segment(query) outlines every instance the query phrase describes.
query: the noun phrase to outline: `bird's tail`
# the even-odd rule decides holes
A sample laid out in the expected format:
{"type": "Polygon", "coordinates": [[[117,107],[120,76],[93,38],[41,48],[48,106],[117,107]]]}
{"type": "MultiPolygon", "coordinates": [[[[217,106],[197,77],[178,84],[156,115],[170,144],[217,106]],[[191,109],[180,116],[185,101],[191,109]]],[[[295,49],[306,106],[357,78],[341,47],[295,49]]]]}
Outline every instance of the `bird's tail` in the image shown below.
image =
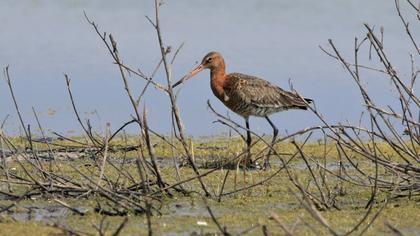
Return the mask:
{"type": "MultiPolygon", "coordinates": [[[[306,105],[301,105],[297,106],[298,109],[307,110],[308,108],[309,107],[305,104],[306,105]]],[[[313,100],[308,98],[304,98],[305,101],[309,104],[310,104],[314,101],[313,100]]]]}
{"type": "Polygon", "coordinates": [[[313,100],[308,98],[304,98],[305,101],[310,104],[314,101],[313,100]]]}

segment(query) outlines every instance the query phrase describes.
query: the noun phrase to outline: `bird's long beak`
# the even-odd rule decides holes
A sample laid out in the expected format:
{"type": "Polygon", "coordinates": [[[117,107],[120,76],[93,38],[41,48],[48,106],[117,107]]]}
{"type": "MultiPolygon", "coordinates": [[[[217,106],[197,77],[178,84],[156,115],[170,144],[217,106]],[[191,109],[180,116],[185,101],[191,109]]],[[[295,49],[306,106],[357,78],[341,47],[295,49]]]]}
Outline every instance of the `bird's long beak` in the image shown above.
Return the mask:
{"type": "Polygon", "coordinates": [[[204,69],[204,66],[201,64],[194,69],[194,70],[189,73],[189,77],[191,78],[200,72],[204,69]]]}
{"type": "Polygon", "coordinates": [[[186,81],[187,80],[191,79],[191,78],[200,72],[204,69],[204,66],[201,64],[198,66],[192,71],[185,76],[180,80],[174,84],[173,83],[172,88],[174,88],[180,84],[186,81]]]}

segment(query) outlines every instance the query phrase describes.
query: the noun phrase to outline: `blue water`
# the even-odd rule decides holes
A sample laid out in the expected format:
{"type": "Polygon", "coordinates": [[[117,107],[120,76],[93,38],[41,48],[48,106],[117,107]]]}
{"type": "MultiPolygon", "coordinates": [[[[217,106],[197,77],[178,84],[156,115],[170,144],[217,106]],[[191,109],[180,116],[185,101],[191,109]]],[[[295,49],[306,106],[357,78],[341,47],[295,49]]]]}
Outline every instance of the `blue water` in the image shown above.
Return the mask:
{"type": "MultiPolygon", "coordinates": [[[[186,42],[173,67],[174,80],[179,79],[209,51],[220,51],[225,57],[228,72],[241,72],[258,76],[287,89],[289,79],[301,94],[315,100],[318,108],[330,122],[357,121],[362,110],[360,95],[344,68],[321,51],[318,46],[328,47],[328,39],[332,38],[347,59],[353,56],[354,37],[364,38],[365,32],[363,22],[385,29],[385,45],[397,70],[402,71],[408,79],[410,72],[409,52],[415,52],[404,32],[392,0],[325,0],[321,1],[301,0],[288,0],[196,1],[179,0],[166,2],[161,9],[164,42],[174,48],[186,42]]],[[[153,16],[153,0],[126,0],[122,1],[100,0],[69,0],[65,1],[43,0],[1,0],[0,5],[0,24],[2,31],[0,39],[0,67],[9,65],[16,93],[26,122],[35,126],[31,108],[35,107],[46,130],[71,133],[80,131],[68,98],[63,73],[67,73],[72,78],[72,87],[77,105],[84,120],[90,119],[95,129],[101,131],[108,121],[114,129],[129,119],[132,111],[123,87],[118,71],[100,40],[83,16],[83,9],[105,31],[112,33],[118,42],[121,56],[126,64],[150,74],[158,61],[160,53],[155,32],[144,15],[153,16]]],[[[224,126],[212,123],[216,118],[207,108],[206,102],[208,98],[215,108],[225,115],[228,110],[213,96],[209,87],[209,74],[206,70],[187,83],[179,94],[178,101],[187,132],[192,135],[216,134],[228,131],[224,126]]],[[[142,105],[146,104],[150,126],[159,132],[169,133],[171,123],[168,97],[151,87],[146,94],[142,105]]],[[[272,119],[283,133],[314,125],[321,124],[312,113],[301,111],[289,111],[273,115],[272,119]]],[[[377,73],[363,72],[364,82],[379,104],[395,104],[396,93],[390,89],[389,78],[377,73]]],[[[5,126],[7,133],[19,133],[19,126],[5,81],[0,80],[0,122],[7,114],[11,115],[5,126]]],[[[270,126],[262,118],[252,118],[250,126],[258,132],[270,132],[270,126]]],[[[145,82],[134,77],[129,80],[134,91],[139,93],[145,82]]],[[[420,36],[419,22],[409,17],[414,36],[420,36]]],[[[367,50],[362,50],[361,60],[371,65],[377,65],[377,60],[369,62],[367,50]]],[[[155,79],[165,85],[165,78],[162,70],[155,79]]],[[[402,0],[403,13],[408,14],[413,12],[402,0]]],[[[239,122],[243,122],[241,118],[231,113],[231,117],[239,122]]]]}

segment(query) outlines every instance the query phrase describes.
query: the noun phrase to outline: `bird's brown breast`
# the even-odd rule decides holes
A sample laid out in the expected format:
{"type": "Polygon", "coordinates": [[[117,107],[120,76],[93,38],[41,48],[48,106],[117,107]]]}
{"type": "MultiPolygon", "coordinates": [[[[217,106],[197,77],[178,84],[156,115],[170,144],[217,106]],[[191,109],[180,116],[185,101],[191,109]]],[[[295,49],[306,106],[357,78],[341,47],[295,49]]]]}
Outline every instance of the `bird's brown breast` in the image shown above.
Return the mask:
{"type": "Polygon", "coordinates": [[[225,104],[227,103],[225,103],[228,99],[228,97],[226,95],[225,86],[226,88],[227,82],[228,80],[227,75],[224,74],[224,71],[211,70],[211,78],[210,83],[213,94],[221,101],[225,104]]]}

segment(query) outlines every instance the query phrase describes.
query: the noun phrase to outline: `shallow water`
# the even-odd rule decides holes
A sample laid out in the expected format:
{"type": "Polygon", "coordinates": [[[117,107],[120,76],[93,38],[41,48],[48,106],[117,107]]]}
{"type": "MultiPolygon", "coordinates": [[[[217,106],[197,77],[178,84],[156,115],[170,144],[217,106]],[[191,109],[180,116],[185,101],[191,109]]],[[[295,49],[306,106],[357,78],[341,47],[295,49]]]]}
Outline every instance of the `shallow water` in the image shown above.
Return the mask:
{"type": "MultiPolygon", "coordinates": [[[[162,24],[165,42],[175,48],[182,43],[186,43],[174,65],[173,74],[176,79],[184,75],[207,51],[216,50],[225,54],[229,72],[237,71],[257,75],[286,88],[290,78],[295,86],[304,96],[314,98],[318,107],[330,121],[358,120],[361,108],[360,96],[349,77],[340,65],[320,51],[317,45],[328,46],[327,39],[332,38],[345,56],[350,57],[353,53],[353,41],[355,36],[361,37],[365,35],[363,23],[385,27],[385,45],[396,68],[409,73],[409,53],[412,49],[396,14],[393,1],[373,0],[335,0],[313,1],[308,0],[260,1],[247,0],[241,1],[195,1],[180,0],[166,2],[162,8],[162,24]]],[[[63,73],[68,73],[72,80],[72,88],[83,120],[90,119],[94,127],[101,132],[106,122],[111,122],[114,129],[129,118],[132,112],[117,71],[100,40],[83,18],[83,10],[100,25],[101,30],[113,33],[119,44],[121,54],[128,65],[141,68],[145,73],[150,74],[159,58],[159,50],[153,30],[144,15],[153,16],[153,0],[126,0],[122,2],[99,0],[58,1],[48,0],[28,0],[20,1],[6,0],[0,2],[0,26],[5,32],[0,39],[0,66],[10,65],[16,93],[26,121],[35,125],[30,107],[35,106],[47,130],[68,131],[70,135],[80,130],[70,106],[66,91],[63,73]]],[[[196,135],[220,133],[227,130],[222,126],[210,123],[215,119],[207,108],[206,102],[208,98],[215,108],[224,114],[227,110],[210,92],[207,71],[186,84],[179,96],[179,103],[188,133],[196,135]]],[[[147,107],[151,127],[160,132],[169,132],[171,124],[167,98],[151,87],[144,101],[147,107]]],[[[292,111],[272,117],[281,131],[292,130],[319,123],[311,114],[299,111],[292,111]]],[[[5,83],[0,81],[0,122],[6,114],[13,114],[5,128],[10,133],[19,133],[18,124],[5,83]]],[[[369,89],[379,103],[392,103],[393,96],[383,96],[383,91],[388,91],[388,84],[381,75],[365,73],[369,89]]],[[[271,132],[264,119],[251,119],[251,126],[258,132],[271,132]]],[[[130,82],[139,92],[143,82],[131,78],[130,82]]],[[[420,29],[413,26],[414,39],[420,34],[420,29]]],[[[157,82],[164,83],[163,73],[158,73],[157,82]]],[[[401,2],[404,15],[411,11],[401,2]]],[[[367,61],[366,51],[360,60],[367,61]]],[[[238,116],[232,115],[233,119],[243,122],[238,116]]]]}
{"type": "Polygon", "coordinates": [[[30,220],[37,221],[43,221],[48,222],[52,220],[56,220],[60,218],[64,219],[70,211],[68,209],[62,206],[58,205],[44,205],[34,204],[32,205],[22,205],[12,210],[14,211],[10,215],[14,220],[21,221],[26,221],[30,220]]]}

